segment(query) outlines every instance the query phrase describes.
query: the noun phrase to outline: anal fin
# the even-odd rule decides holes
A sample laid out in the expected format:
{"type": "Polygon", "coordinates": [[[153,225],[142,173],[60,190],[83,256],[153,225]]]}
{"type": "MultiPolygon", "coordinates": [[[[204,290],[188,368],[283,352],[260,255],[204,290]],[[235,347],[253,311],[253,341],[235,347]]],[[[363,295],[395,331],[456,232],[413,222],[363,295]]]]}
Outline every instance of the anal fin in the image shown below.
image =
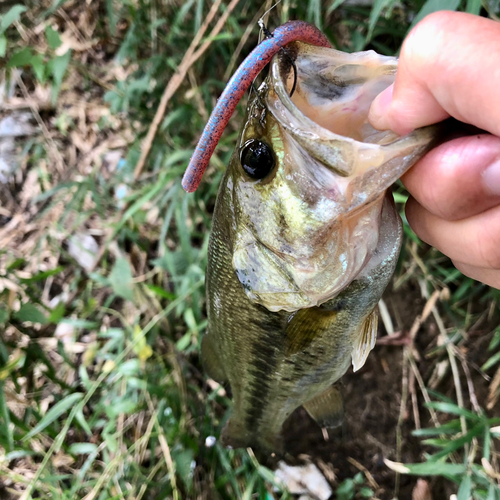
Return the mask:
{"type": "Polygon", "coordinates": [[[378,314],[376,307],[363,323],[357,339],[354,344],[352,355],[352,363],[354,372],[363,367],[370,352],[375,346],[377,336],[378,314]]]}
{"type": "Polygon", "coordinates": [[[333,385],[322,393],[308,401],[303,405],[306,410],[317,423],[323,428],[334,428],[339,426],[342,424],[344,416],[344,408],[342,396],[337,386],[333,385]]]}

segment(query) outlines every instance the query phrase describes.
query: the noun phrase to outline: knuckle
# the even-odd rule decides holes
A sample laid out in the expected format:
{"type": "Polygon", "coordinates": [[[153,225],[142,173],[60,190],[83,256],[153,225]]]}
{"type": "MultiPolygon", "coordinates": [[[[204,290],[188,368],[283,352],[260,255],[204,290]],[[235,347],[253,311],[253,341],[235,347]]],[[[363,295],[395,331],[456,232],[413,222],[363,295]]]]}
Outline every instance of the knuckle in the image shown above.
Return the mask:
{"type": "Polygon", "coordinates": [[[443,203],[443,199],[441,186],[437,183],[429,183],[426,188],[422,190],[422,198],[421,202],[427,209],[430,212],[441,219],[448,220],[448,209],[445,203],[443,203]]]}
{"type": "Polygon", "coordinates": [[[500,228],[492,228],[485,224],[478,232],[477,244],[480,262],[478,263],[481,267],[485,267],[491,269],[500,269],[500,228]]]}
{"type": "Polygon", "coordinates": [[[440,59],[440,55],[442,44],[441,42],[442,34],[446,32],[446,28],[450,23],[454,13],[445,11],[441,11],[430,14],[420,21],[410,32],[403,44],[401,52],[401,58],[402,62],[409,61],[416,74],[423,66],[427,67],[440,59]]]}

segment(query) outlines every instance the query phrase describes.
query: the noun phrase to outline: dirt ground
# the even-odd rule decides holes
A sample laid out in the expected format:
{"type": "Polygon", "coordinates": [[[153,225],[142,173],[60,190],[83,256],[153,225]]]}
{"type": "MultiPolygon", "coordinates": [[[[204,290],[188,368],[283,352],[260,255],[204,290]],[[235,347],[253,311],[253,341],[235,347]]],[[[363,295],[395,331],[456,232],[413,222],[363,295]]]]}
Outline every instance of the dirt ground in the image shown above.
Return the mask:
{"type": "MultiPolygon", "coordinates": [[[[401,411],[404,345],[382,345],[378,344],[370,355],[365,365],[358,373],[348,372],[342,380],[346,414],[343,426],[331,433],[326,441],[324,434],[304,409],[300,408],[287,421],[284,428],[289,461],[309,459],[316,463],[323,471],[331,470],[339,481],[353,476],[365,467],[377,485],[376,496],[381,500],[394,499],[395,475],[384,463],[384,459],[397,461],[397,429],[401,411]]],[[[414,410],[418,411],[421,428],[433,427],[428,411],[423,405],[423,397],[411,375],[408,379],[409,394],[401,426],[402,443],[400,461],[404,463],[417,463],[423,460],[423,452],[437,451],[421,444],[420,439],[411,435],[416,426],[414,410]],[[412,404],[412,395],[417,399],[417,404],[412,404]]],[[[482,329],[471,335],[464,348],[476,394],[481,406],[486,407],[489,382],[473,367],[484,363],[487,347],[492,337],[484,333],[492,330],[484,324],[482,329]]],[[[391,313],[394,308],[398,308],[401,324],[395,328],[404,332],[409,331],[416,317],[421,313],[426,301],[421,298],[420,291],[410,285],[396,291],[387,291],[384,298],[391,313]]],[[[436,345],[437,335],[436,328],[431,316],[421,327],[415,340],[419,371],[427,385],[436,363],[425,356],[436,345]]],[[[447,499],[457,491],[457,486],[441,478],[435,480],[428,478],[433,500],[447,499]]],[[[412,499],[412,493],[418,478],[411,476],[401,475],[399,500],[412,499]]],[[[456,399],[455,388],[451,374],[447,373],[434,388],[443,395],[456,399]]],[[[467,383],[464,377],[462,385],[468,406],[467,383]]],[[[379,328],[379,343],[385,334],[383,324],[379,328]]],[[[498,403],[489,414],[498,414],[498,403]]]]}

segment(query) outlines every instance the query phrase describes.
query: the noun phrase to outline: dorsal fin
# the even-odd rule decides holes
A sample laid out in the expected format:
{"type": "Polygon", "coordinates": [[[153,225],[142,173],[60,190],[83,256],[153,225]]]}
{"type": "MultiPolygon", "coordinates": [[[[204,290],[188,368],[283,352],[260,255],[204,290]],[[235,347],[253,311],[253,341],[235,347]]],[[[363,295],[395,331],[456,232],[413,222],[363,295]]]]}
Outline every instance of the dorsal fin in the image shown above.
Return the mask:
{"type": "Polygon", "coordinates": [[[358,337],[354,344],[352,355],[353,370],[356,371],[363,367],[370,352],[375,345],[377,336],[378,314],[376,307],[363,323],[358,337]]]}

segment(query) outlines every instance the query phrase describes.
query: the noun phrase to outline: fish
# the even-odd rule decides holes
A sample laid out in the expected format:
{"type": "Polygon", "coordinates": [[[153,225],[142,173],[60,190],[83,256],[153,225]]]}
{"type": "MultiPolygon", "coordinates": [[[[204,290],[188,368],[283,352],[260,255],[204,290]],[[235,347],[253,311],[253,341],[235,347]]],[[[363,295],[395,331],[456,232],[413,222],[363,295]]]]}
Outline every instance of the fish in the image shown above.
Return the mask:
{"type": "MultiPolygon", "coordinates": [[[[388,188],[431,147],[437,136],[436,126],[421,128],[401,137],[392,132],[375,130],[366,119],[372,99],[394,81],[398,60],[369,51],[349,54],[332,49],[324,39],[306,40],[302,37],[274,47],[267,79],[250,93],[245,121],[218,191],[209,241],[206,278],[208,329],[201,342],[201,358],[208,377],[231,387],[233,402],[231,414],[221,433],[222,444],[234,448],[250,447],[269,453],[283,453],[282,423],[301,405],[322,428],[335,428],[342,423],[344,412],[343,394],[339,381],[352,364],[354,371],[361,369],[375,344],[377,332],[377,305],[394,272],[402,242],[402,224],[388,188]]],[[[198,184],[206,164],[185,175],[184,184],[188,191],[198,184]]],[[[197,168],[200,153],[207,164],[206,144],[191,163],[197,168]]],[[[215,112],[210,131],[224,113],[215,112]]]]}

